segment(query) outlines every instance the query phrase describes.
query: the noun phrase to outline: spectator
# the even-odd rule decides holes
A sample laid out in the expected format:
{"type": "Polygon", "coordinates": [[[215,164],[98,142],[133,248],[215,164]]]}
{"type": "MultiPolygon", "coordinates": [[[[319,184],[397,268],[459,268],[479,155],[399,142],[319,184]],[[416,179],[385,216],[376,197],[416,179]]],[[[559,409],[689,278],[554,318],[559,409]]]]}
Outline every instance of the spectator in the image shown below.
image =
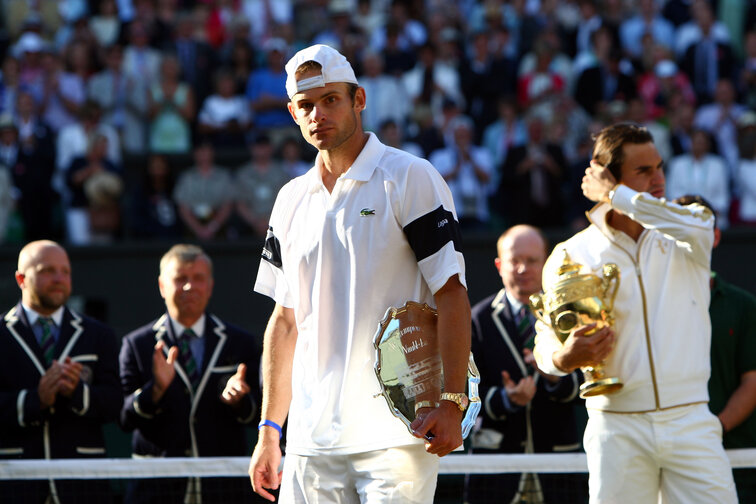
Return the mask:
{"type": "Polygon", "coordinates": [[[149,143],[151,151],[164,154],[184,154],[190,151],[192,142],[191,129],[191,124],[195,116],[195,98],[191,87],[186,83],[179,80],[180,69],[178,60],[173,56],[164,57],[161,63],[161,78],[159,82],[151,85],[149,92],[149,108],[151,120],[149,127],[149,143]]]}
{"type": "MultiPolygon", "coordinates": [[[[498,237],[495,264],[503,283],[503,289],[481,301],[472,308],[472,349],[480,374],[480,395],[484,400],[481,426],[472,437],[472,452],[477,454],[562,452],[579,450],[580,443],[573,406],[577,402],[580,373],[576,371],[561,377],[546,375],[538,369],[532,354],[535,318],[529,310],[529,296],[541,292],[541,273],[547,254],[547,243],[539,229],[517,224],[498,237]]],[[[531,501],[559,502],[566,499],[564,482],[549,475],[521,474],[469,475],[465,486],[466,502],[473,504],[531,501]]],[[[570,492],[570,502],[580,502],[579,494],[570,492]]]]}
{"type": "Polygon", "coordinates": [[[450,130],[453,135],[453,143],[447,147],[433,153],[429,160],[444,178],[447,183],[452,194],[459,222],[463,229],[481,229],[489,222],[487,199],[491,189],[489,184],[493,170],[493,165],[487,150],[473,143],[474,125],[471,119],[465,116],[459,116],[450,123],[450,130]]]}
{"type": "Polygon", "coordinates": [[[45,70],[43,66],[43,58],[50,53],[47,52],[48,46],[47,42],[42,39],[39,34],[32,32],[27,32],[22,35],[13,47],[13,54],[20,64],[19,83],[22,86],[31,89],[37,101],[41,102],[43,98],[45,89],[45,70]]]}
{"type": "Polygon", "coordinates": [[[65,127],[75,123],[81,107],[86,99],[86,86],[90,71],[89,67],[91,58],[88,46],[81,42],[73,42],[67,49],[65,53],[65,62],[52,53],[48,53],[43,57],[44,71],[44,89],[41,105],[42,115],[46,123],[57,133],[65,127]]]}
{"type": "Polygon", "coordinates": [[[235,194],[232,178],[227,169],[214,166],[214,149],[208,141],[202,140],[194,147],[194,154],[195,166],[180,175],[173,193],[173,199],[178,206],[180,216],[184,224],[194,236],[203,241],[207,241],[221,234],[231,213],[235,194]]]}
{"type": "Polygon", "coordinates": [[[643,36],[648,34],[653,42],[661,45],[670,50],[674,47],[674,26],[659,14],[656,0],[639,0],[636,14],[622,22],[619,32],[622,48],[632,59],[639,59],[641,55],[643,36]]]}
{"type": "Polygon", "coordinates": [[[561,146],[549,142],[545,129],[549,126],[542,118],[531,114],[527,120],[528,144],[511,148],[501,171],[498,189],[495,196],[491,201],[491,206],[507,221],[533,224],[542,227],[552,227],[564,224],[563,219],[562,184],[565,161],[561,146]]]}
{"type": "MultiPolygon", "coordinates": [[[[376,48],[371,45],[370,49],[379,51],[383,55],[385,66],[384,70],[386,74],[398,77],[409,71],[415,66],[416,62],[415,50],[402,44],[401,40],[400,26],[394,22],[388,22],[385,27],[386,39],[385,46],[381,49],[376,48]]],[[[373,39],[378,31],[373,31],[373,39]]]]}
{"type": "MultiPolygon", "coordinates": [[[[117,419],[122,400],[118,386],[117,339],[110,328],[65,306],[71,293],[71,266],[65,250],[54,241],[31,241],[20,250],[15,280],[21,290],[21,301],[5,315],[0,326],[0,432],[0,442],[5,449],[2,459],[75,459],[105,456],[103,425],[117,419]]],[[[3,482],[0,488],[3,496],[26,502],[59,502],[63,504],[82,502],[82,482],[52,480],[3,482]]],[[[88,492],[97,496],[97,502],[111,503],[110,483],[104,479],[86,482],[88,492]]]]}
{"type": "MultiPolygon", "coordinates": [[[[125,399],[121,413],[121,424],[125,430],[132,431],[132,450],[136,457],[198,457],[243,456],[247,450],[246,427],[256,416],[259,401],[258,372],[260,357],[259,347],[252,335],[206,311],[214,286],[212,262],[201,248],[191,245],[180,244],[172,247],[161,259],[158,286],[165,303],[166,314],[124,336],[120,354],[121,385],[125,399]]],[[[255,502],[247,478],[144,479],[132,482],[127,490],[125,503],[157,502],[200,502],[204,503],[255,502]]]]}
{"type": "Polygon", "coordinates": [[[189,84],[199,103],[212,93],[212,79],[217,63],[215,52],[209,44],[198,36],[198,24],[192,13],[184,12],[177,16],[175,23],[173,40],[167,44],[164,49],[178,59],[180,70],[180,80],[189,84]]]}
{"type": "Polygon", "coordinates": [[[535,40],[532,52],[525,55],[521,63],[518,73],[517,92],[519,104],[523,107],[539,110],[545,113],[551,106],[555,97],[567,90],[567,78],[569,74],[568,62],[563,61],[566,57],[562,54],[557,52],[559,48],[554,45],[554,40],[551,35],[543,34],[535,40]]]}
{"type": "Polygon", "coordinates": [[[175,240],[182,235],[181,223],[178,217],[178,208],[172,198],[175,180],[173,171],[166,155],[154,154],[149,156],[142,177],[142,182],[135,190],[130,202],[131,216],[131,231],[136,238],[175,240]]]}
{"type": "Polygon", "coordinates": [[[271,137],[274,144],[278,144],[283,136],[298,134],[289,115],[286,110],[288,99],[285,92],[285,84],[286,74],[284,68],[284,62],[289,48],[283,39],[274,38],[267,41],[265,45],[265,59],[264,66],[251,74],[246,89],[246,96],[249,101],[254,118],[256,128],[265,129],[271,137]]]}
{"type": "Polygon", "coordinates": [[[676,59],[681,59],[685,57],[689,49],[694,45],[708,38],[716,44],[722,44],[730,48],[730,34],[728,28],[721,22],[716,19],[711,5],[708,0],[695,0],[687,2],[689,6],[690,19],[676,28],[674,47],[676,59]]]}
{"type": "Polygon", "coordinates": [[[413,51],[417,50],[427,42],[427,31],[424,25],[416,19],[412,19],[409,14],[407,2],[400,0],[391,0],[388,19],[385,26],[374,31],[370,43],[370,47],[377,51],[381,51],[389,45],[388,39],[395,33],[397,46],[401,51],[413,51]]]}
{"type": "MultiPolygon", "coordinates": [[[[711,298],[709,308],[712,330],[711,353],[711,376],[708,384],[710,400],[709,409],[719,418],[723,433],[723,444],[726,449],[756,448],[756,375],[756,323],[756,297],[751,293],[728,282],[713,271],[710,282],[711,298]]],[[[739,502],[749,502],[756,499],[756,470],[752,468],[744,468],[733,471],[739,502]]],[[[715,212],[711,204],[700,196],[685,195],[674,202],[683,205],[698,203],[715,212]]],[[[718,246],[722,236],[719,228],[715,226],[714,249],[718,246]]]]}
{"type": "Polygon", "coordinates": [[[670,142],[672,151],[672,155],[677,156],[691,152],[692,142],[691,136],[694,128],[695,107],[691,104],[687,103],[682,103],[677,107],[669,112],[670,125],[670,142]]]}
{"type": "MultiPolygon", "coordinates": [[[[486,128],[484,132],[482,145],[488,149],[496,172],[500,172],[502,166],[505,162],[509,153],[512,148],[523,145],[527,142],[527,132],[525,124],[518,114],[517,101],[511,96],[502,96],[497,101],[498,120],[486,128]]],[[[498,181],[495,176],[494,187],[498,187],[498,181]]]]}
{"type": "Polygon", "coordinates": [[[419,157],[423,157],[423,152],[419,145],[404,140],[403,131],[397,123],[393,119],[388,119],[381,124],[378,133],[379,140],[386,145],[409,153],[419,157]]]}
{"type": "Polygon", "coordinates": [[[644,120],[656,120],[664,117],[669,112],[674,112],[675,108],[670,105],[684,103],[695,106],[696,96],[688,78],[685,73],[680,71],[675,63],[668,59],[663,59],[657,63],[638,79],[638,94],[644,102],[647,113],[644,120]]]}
{"type": "MultiPolygon", "coordinates": [[[[602,26],[592,32],[593,49],[591,54],[582,53],[582,61],[586,61],[580,65],[585,67],[579,71],[574,88],[574,97],[586,112],[594,116],[603,112],[607,104],[615,100],[625,100],[633,98],[637,95],[635,80],[630,63],[621,57],[621,52],[619,48],[614,46],[610,29],[602,26]]],[[[576,72],[578,66],[576,62],[576,72]]]]}
{"type": "Polygon", "coordinates": [[[105,135],[96,133],[90,137],[86,156],[75,157],[66,174],[66,179],[72,197],[66,211],[66,220],[69,241],[74,245],[88,245],[94,243],[107,243],[113,241],[120,225],[120,216],[119,199],[123,189],[123,182],[120,172],[115,165],[107,159],[108,140],[105,135]]]}
{"type": "Polygon", "coordinates": [[[691,152],[673,158],[669,161],[667,177],[667,198],[671,200],[690,194],[697,193],[710,202],[718,216],[718,227],[726,230],[730,201],[730,177],[725,161],[721,156],[712,153],[712,142],[709,133],[700,129],[693,129],[691,136],[691,152]]]}
{"type": "Polygon", "coordinates": [[[303,160],[302,151],[300,143],[296,137],[285,137],[280,147],[281,155],[281,165],[283,170],[290,179],[305,174],[311,167],[313,163],[308,163],[303,160]]]}
{"type": "Polygon", "coordinates": [[[54,141],[52,132],[48,125],[39,117],[38,108],[33,96],[27,91],[20,91],[17,96],[15,122],[18,128],[19,140],[25,148],[31,148],[41,150],[47,162],[51,171],[54,167],[54,141]]]}
{"type": "Polygon", "coordinates": [[[230,71],[233,74],[235,82],[235,94],[246,94],[246,86],[253,71],[254,59],[254,52],[252,48],[246,40],[235,40],[229,50],[228,63],[230,71]]]}
{"type": "Polygon", "coordinates": [[[291,25],[294,20],[293,0],[243,0],[243,13],[251,25],[250,40],[254,47],[259,47],[263,45],[264,41],[275,33],[276,27],[291,25]]]}
{"type": "Polygon", "coordinates": [[[18,98],[18,118],[13,126],[9,117],[0,114],[0,126],[2,138],[0,148],[0,158],[12,176],[13,185],[18,190],[17,199],[17,207],[23,223],[25,240],[29,241],[58,236],[60,230],[54,226],[53,212],[59,202],[58,194],[52,189],[52,179],[55,168],[52,134],[47,126],[36,116],[34,99],[29,93],[21,92],[18,98]]]}
{"type": "Polygon", "coordinates": [[[740,76],[739,86],[744,92],[743,104],[752,110],[756,110],[756,29],[747,32],[745,37],[744,48],[745,55],[740,76]]]}
{"type": "Polygon", "coordinates": [[[89,20],[89,27],[99,46],[107,49],[118,41],[121,29],[121,24],[118,17],[118,7],[115,0],[100,0],[98,3],[98,9],[97,14],[93,15],[89,20]]]}
{"type": "Polygon", "coordinates": [[[138,154],[143,153],[146,149],[146,143],[147,89],[141,81],[137,81],[123,72],[123,48],[116,44],[105,49],[105,68],[90,79],[88,85],[88,98],[97,102],[103,111],[103,122],[111,126],[120,133],[123,149],[128,152],[138,154]]]}
{"type": "MultiPolygon", "coordinates": [[[[3,113],[0,117],[0,244],[5,242],[9,222],[11,215],[15,210],[16,204],[14,200],[18,198],[20,194],[13,194],[20,190],[14,187],[15,183],[13,174],[16,170],[19,157],[23,155],[18,140],[18,132],[12,117],[9,113],[3,113]]],[[[23,202],[27,203],[29,194],[23,202]]]]}
{"type": "Polygon", "coordinates": [[[741,115],[746,111],[745,107],[735,101],[736,95],[733,85],[729,80],[723,79],[718,81],[714,97],[714,102],[698,108],[694,121],[695,125],[711,133],[716,139],[718,152],[726,159],[731,175],[736,168],[740,157],[737,142],[737,122],[741,115]]]}
{"type": "Polygon", "coordinates": [[[381,124],[388,120],[392,120],[399,125],[405,125],[411,110],[411,103],[401,79],[395,76],[384,73],[384,64],[382,54],[368,50],[363,53],[362,64],[363,73],[360,77],[360,84],[365,88],[366,92],[371,98],[371,104],[362,113],[363,126],[367,130],[377,132],[381,124]]]}
{"type": "Polygon", "coordinates": [[[750,147],[750,151],[745,151],[740,161],[738,169],[732,185],[739,188],[739,195],[738,199],[737,212],[734,218],[739,224],[744,224],[750,226],[756,226],[756,143],[751,143],[750,147]]]}
{"type": "Polygon", "coordinates": [[[405,88],[415,107],[422,105],[430,106],[433,116],[437,117],[441,114],[443,103],[450,100],[458,104],[463,102],[463,97],[460,85],[460,77],[457,69],[447,63],[439,61],[436,56],[436,50],[430,43],[420,47],[418,61],[414,68],[405,74],[403,78],[405,88]]]}
{"type": "Polygon", "coordinates": [[[11,56],[6,56],[2,64],[2,73],[0,76],[0,113],[15,113],[15,109],[18,91],[21,89],[20,82],[19,63],[17,59],[11,56]]]}
{"type": "Polygon", "coordinates": [[[324,44],[333,47],[338,47],[348,60],[353,61],[358,61],[358,55],[361,54],[367,43],[365,35],[353,21],[354,3],[350,0],[331,0],[328,4],[327,9],[329,17],[326,29],[321,31],[314,36],[312,40],[313,44],[324,44]]]}
{"type": "Polygon", "coordinates": [[[123,70],[125,74],[136,82],[142,83],[145,87],[149,87],[155,83],[157,83],[160,76],[159,72],[160,68],[161,53],[149,46],[149,29],[146,23],[140,20],[136,20],[129,25],[128,32],[128,38],[129,42],[124,51],[123,70]]]}
{"type": "Polygon", "coordinates": [[[235,94],[235,85],[234,76],[226,68],[216,71],[215,80],[215,93],[206,98],[198,115],[198,130],[201,135],[210,139],[215,148],[225,148],[231,150],[238,150],[243,148],[245,144],[245,136],[251,124],[251,116],[248,101],[243,95],[235,94]]]}
{"type": "MultiPolygon", "coordinates": [[[[56,146],[56,173],[61,174],[68,170],[74,158],[86,155],[90,137],[97,132],[107,138],[107,152],[106,159],[115,166],[120,166],[121,160],[120,144],[117,132],[110,126],[101,121],[101,109],[98,103],[87,99],[80,109],[78,121],[62,129],[58,135],[56,146]]],[[[56,189],[60,187],[53,185],[56,189]]]]}
{"type": "Polygon", "coordinates": [[[596,0],[579,0],[577,3],[579,8],[580,16],[580,21],[576,35],[576,50],[577,54],[590,51],[594,47],[593,39],[593,35],[603,24],[596,0]]]}
{"type": "Polygon", "coordinates": [[[460,67],[460,79],[468,114],[474,121],[476,125],[476,142],[484,129],[497,120],[497,110],[490,106],[497,100],[498,96],[514,94],[516,78],[516,63],[511,59],[493,53],[490,48],[488,32],[479,32],[472,35],[469,52],[462,60],[460,67]]]}
{"type": "Polygon", "coordinates": [[[269,137],[259,134],[250,145],[251,158],[249,162],[238,168],[235,174],[236,201],[235,208],[245,227],[249,227],[256,238],[264,239],[267,233],[269,220],[275,198],[281,188],[290,178],[278,160],[274,158],[274,148],[269,137]]]}
{"type": "Polygon", "coordinates": [[[681,58],[682,69],[686,72],[692,83],[699,103],[708,103],[712,101],[716,91],[717,83],[720,79],[735,79],[735,58],[729,42],[729,38],[723,25],[716,25],[712,9],[707,0],[696,0],[692,5],[692,9],[695,25],[693,29],[697,33],[691,39],[683,41],[688,45],[681,58]]]}

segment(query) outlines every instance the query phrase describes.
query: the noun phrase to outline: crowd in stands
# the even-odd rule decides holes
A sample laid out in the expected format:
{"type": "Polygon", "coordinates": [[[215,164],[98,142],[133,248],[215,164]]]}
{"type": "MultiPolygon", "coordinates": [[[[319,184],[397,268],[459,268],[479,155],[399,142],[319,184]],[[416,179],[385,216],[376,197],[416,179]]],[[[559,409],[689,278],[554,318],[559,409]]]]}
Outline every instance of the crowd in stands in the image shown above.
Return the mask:
{"type": "Polygon", "coordinates": [[[591,155],[592,135],[609,122],[630,121],[648,126],[666,163],[669,199],[694,191],[713,202],[724,226],[756,226],[756,4],[746,0],[184,0],[4,0],[0,55],[0,242],[22,243],[41,238],[61,239],[72,245],[111,243],[127,239],[233,239],[263,235],[276,192],[289,179],[309,169],[316,153],[303,142],[286,108],[284,63],[296,51],[314,42],[334,46],[349,58],[369,97],[362,124],[384,142],[429,159],[444,176],[452,191],[460,220],[466,229],[498,231],[515,222],[547,228],[583,228],[589,203],[580,192],[580,179],[591,155]]]}

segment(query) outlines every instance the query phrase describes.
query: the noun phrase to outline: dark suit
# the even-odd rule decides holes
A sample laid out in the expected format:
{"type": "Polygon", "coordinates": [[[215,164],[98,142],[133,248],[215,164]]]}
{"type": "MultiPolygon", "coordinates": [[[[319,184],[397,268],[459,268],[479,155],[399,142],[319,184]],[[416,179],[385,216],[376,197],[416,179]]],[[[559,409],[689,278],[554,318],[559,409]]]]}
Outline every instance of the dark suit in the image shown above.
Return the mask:
{"type": "MultiPolygon", "coordinates": [[[[42,411],[37,390],[40,379],[47,369],[41,348],[30,326],[25,312],[20,303],[4,315],[0,330],[0,459],[46,459],[103,457],[106,453],[102,425],[117,419],[122,399],[118,384],[117,341],[111,329],[93,319],[65,309],[53,357],[62,362],[67,356],[83,365],[80,381],[71,399],[58,395],[53,407],[42,411]]],[[[66,481],[12,482],[4,484],[0,493],[4,502],[44,503],[49,493],[56,491],[58,497],[51,502],[80,502],[89,496],[98,502],[108,502],[108,481],[93,480],[86,483],[87,491],[83,492],[83,483],[66,481]],[[93,498],[89,490],[107,492],[93,498]],[[24,495],[13,495],[17,490],[24,495]]]]}
{"type": "MultiPolygon", "coordinates": [[[[510,305],[503,289],[498,294],[490,296],[474,306],[472,310],[472,351],[481,376],[480,395],[483,404],[481,410],[482,427],[473,435],[472,446],[474,453],[535,453],[575,451],[580,447],[574,412],[575,402],[578,398],[579,376],[577,372],[569,374],[553,385],[525,364],[522,353],[526,343],[519,334],[510,305]],[[537,385],[536,395],[527,406],[508,409],[504,403],[502,376],[505,369],[516,384],[527,375],[533,375],[537,385]],[[532,439],[529,443],[529,431],[532,439]]],[[[466,493],[470,503],[497,502],[509,502],[517,490],[520,479],[519,473],[490,476],[472,476],[468,478],[466,493]]],[[[539,475],[546,502],[565,502],[563,483],[561,497],[555,496],[556,500],[550,500],[551,483],[547,475],[539,475]]]]}
{"type": "MultiPolygon", "coordinates": [[[[699,52],[703,46],[703,41],[699,40],[688,48],[680,61],[682,70],[687,74],[694,88],[696,95],[699,104],[710,103],[714,97],[715,86],[710,88],[706,78],[711,62],[706,58],[702,58],[699,52]]],[[[716,71],[715,69],[716,80],[727,79],[736,82],[736,61],[731,48],[727,43],[716,42],[715,55],[716,71]]]]}
{"type": "MultiPolygon", "coordinates": [[[[545,203],[540,203],[535,200],[532,193],[534,178],[530,171],[523,173],[518,173],[518,166],[528,158],[528,145],[512,146],[509,151],[506,159],[501,167],[501,178],[497,192],[489,201],[490,208],[498,213],[510,222],[517,223],[525,223],[540,227],[554,227],[563,224],[564,218],[564,208],[562,190],[563,172],[555,174],[543,169],[543,189],[545,193],[545,203]]],[[[560,146],[555,144],[545,144],[543,148],[545,152],[556,164],[562,171],[566,165],[563,152],[560,146]]]]}
{"type": "MultiPolygon", "coordinates": [[[[257,418],[257,404],[259,395],[258,376],[260,354],[258,345],[252,335],[236,327],[226,324],[213,315],[207,314],[204,335],[204,354],[201,371],[201,380],[196,390],[192,390],[187,374],[177,359],[176,376],[157,405],[151,401],[153,384],[152,364],[154,347],[158,341],[165,341],[167,349],[176,344],[176,337],[167,314],[156,321],[140,328],[124,337],[120,355],[121,382],[125,399],[121,413],[121,425],[128,431],[133,431],[132,449],[135,456],[184,457],[244,456],[249,452],[245,428],[257,418]],[[236,371],[240,362],[247,365],[246,379],[252,391],[234,408],[222,402],[220,396],[228,380],[236,371]]],[[[183,502],[188,480],[145,480],[134,483],[128,493],[126,502],[183,502]]],[[[202,504],[210,502],[231,502],[251,499],[252,493],[248,478],[241,481],[224,478],[213,480],[201,480],[202,504]]]]}

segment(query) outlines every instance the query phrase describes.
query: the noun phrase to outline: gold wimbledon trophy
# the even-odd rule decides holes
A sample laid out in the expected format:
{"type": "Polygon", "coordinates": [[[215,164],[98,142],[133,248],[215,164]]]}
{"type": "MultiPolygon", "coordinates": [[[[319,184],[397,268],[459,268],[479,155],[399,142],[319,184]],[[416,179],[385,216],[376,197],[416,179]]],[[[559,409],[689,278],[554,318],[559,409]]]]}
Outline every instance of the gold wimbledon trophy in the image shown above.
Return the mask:
{"type": "MultiPolygon", "coordinates": [[[[582,265],[572,262],[566,250],[564,260],[558,271],[559,279],[547,293],[530,295],[530,305],[537,319],[553,328],[558,338],[563,344],[573,329],[596,322],[596,328],[585,334],[589,336],[605,326],[612,326],[614,322],[612,311],[620,280],[620,271],[616,264],[608,263],[603,266],[603,278],[593,274],[579,274],[582,265]]],[[[580,397],[584,398],[598,395],[614,393],[624,386],[618,377],[606,377],[602,362],[591,367],[582,368],[586,382],[580,387],[580,397]]]]}

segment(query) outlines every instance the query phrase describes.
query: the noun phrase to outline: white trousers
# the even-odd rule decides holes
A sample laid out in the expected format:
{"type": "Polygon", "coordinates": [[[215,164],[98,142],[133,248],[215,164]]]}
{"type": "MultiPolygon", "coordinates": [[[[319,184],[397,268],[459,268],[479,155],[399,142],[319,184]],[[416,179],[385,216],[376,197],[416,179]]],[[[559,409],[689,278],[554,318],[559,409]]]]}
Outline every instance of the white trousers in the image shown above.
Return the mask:
{"type": "Polygon", "coordinates": [[[722,444],[721,424],[704,403],[657,412],[634,414],[605,413],[589,409],[589,420],[585,431],[584,442],[588,460],[590,504],[655,504],[659,502],[674,504],[738,504],[730,465],[722,444]]]}
{"type": "Polygon", "coordinates": [[[358,503],[381,504],[432,504],[435,491],[439,465],[439,457],[426,452],[422,443],[357,454],[305,456],[287,454],[285,458],[279,500],[280,504],[353,504],[358,503]]]}

